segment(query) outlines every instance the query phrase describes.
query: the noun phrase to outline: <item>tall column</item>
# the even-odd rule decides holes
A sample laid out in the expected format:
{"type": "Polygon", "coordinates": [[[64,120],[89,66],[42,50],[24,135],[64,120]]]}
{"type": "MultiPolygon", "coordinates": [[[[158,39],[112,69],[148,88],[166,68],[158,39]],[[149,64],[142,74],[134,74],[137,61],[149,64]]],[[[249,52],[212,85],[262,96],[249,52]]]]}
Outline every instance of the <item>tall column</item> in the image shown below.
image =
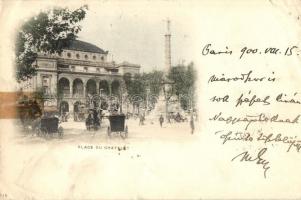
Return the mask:
{"type": "Polygon", "coordinates": [[[68,102],[69,106],[69,110],[70,116],[73,116],[74,108],[73,100],[69,100],[68,102]]]}
{"type": "Polygon", "coordinates": [[[84,81],[83,86],[83,97],[86,98],[86,89],[87,81],[84,81]]]}
{"type": "Polygon", "coordinates": [[[120,112],[122,113],[124,108],[126,108],[126,105],[124,93],[126,92],[126,87],[125,83],[123,79],[122,79],[119,81],[120,85],[120,112]]]}
{"type": "Polygon", "coordinates": [[[171,41],[170,24],[170,20],[167,20],[167,33],[165,35],[165,71],[168,72],[170,70],[171,66],[171,41]]]}
{"type": "Polygon", "coordinates": [[[112,81],[110,81],[108,82],[109,90],[109,96],[113,95],[112,94],[112,81]]]}
{"type": "Polygon", "coordinates": [[[69,85],[70,87],[70,98],[74,97],[73,96],[73,80],[71,80],[69,85]]]}
{"type": "Polygon", "coordinates": [[[99,81],[95,81],[96,83],[96,94],[100,95],[99,94],[99,81]]]}

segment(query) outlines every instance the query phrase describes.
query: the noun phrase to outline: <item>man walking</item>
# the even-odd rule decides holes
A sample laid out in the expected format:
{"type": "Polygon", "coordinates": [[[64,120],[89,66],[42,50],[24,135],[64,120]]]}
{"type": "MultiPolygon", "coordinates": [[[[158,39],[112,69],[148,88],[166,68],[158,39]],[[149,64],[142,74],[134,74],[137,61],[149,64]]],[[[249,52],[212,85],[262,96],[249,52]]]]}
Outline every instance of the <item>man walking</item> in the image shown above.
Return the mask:
{"type": "Polygon", "coordinates": [[[139,118],[139,125],[144,125],[144,115],[142,113],[139,118]]]}
{"type": "Polygon", "coordinates": [[[162,127],[164,120],[163,116],[162,115],[161,113],[159,120],[161,128],[162,127]]]}
{"type": "Polygon", "coordinates": [[[194,121],[193,116],[192,114],[190,120],[191,134],[195,133],[194,132],[194,121]]]}

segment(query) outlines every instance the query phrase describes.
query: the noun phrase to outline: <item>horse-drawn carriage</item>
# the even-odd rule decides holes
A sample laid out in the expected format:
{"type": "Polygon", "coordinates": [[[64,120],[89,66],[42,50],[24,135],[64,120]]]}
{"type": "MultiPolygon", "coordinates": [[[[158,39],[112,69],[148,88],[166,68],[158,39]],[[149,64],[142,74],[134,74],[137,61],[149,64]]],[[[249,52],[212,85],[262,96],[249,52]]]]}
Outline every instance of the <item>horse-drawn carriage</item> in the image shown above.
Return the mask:
{"type": "Polygon", "coordinates": [[[97,112],[97,109],[90,109],[89,112],[87,119],[86,117],[86,122],[85,122],[87,130],[98,130],[100,128],[101,122],[101,114],[102,110],[98,110],[97,112]]]}
{"type": "Polygon", "coordinates": [[[45,107],[42,112],[42,110],[36,101],[28,100],[30,101],[19,102],[17,108],[21,123],[24,129],[27,133],[32,132],[30,133],[35,134],[38,136],[44,136],[46,137],[53,136],[56,132],[58,136],[60,138],[64,137],[63,136],[63,128],[59,125],[59,121],[58,112],[56,108],[48,108],[48,111],[45,107]]]}
{"type": "Polygon", "coordinates": [[[181,115],[179,112],[175,114],[174,112],[170,112],[168,117],[169,117],[170,122],[177,122],[175,123],[183,122],[187,122],[188,120],[186,116],[185,115],[181,115]]]}
{"type": "Polygon", "coordinates": [[[128,128],[126,124],[125,126],[125,120],[126,116],[123,114],[112,114],[108,117],[109,119],[110,125],[108,126],[107,131],[108,136],[111,137],[113,132],[117,133],[118,134],[124,139],[128,137],[128,128]]]}
{"type": "Polygon", "coordinates": [[[38,136],[42,136],[47,138],[49,137],[53,137],[54,134],[58,134],[56,135],[60,138],[64,137],[63,136],[63,129],[60,125],[59,127],[59,118],[54,116],[47,116],[49,117],[44,116],[38,121],[37,122],[33,128],[34,128],[36,133],[38,136]]]}
{"type": "Polygon", "coordinates": [[[40,117],[42,115],[42,111],[36,101],[29,100],[25,100],[25,101],[18,102],[17,107],[18,116],[20,119],[21,124],[24,130],[29,131],[33,121],[40,117]]]}

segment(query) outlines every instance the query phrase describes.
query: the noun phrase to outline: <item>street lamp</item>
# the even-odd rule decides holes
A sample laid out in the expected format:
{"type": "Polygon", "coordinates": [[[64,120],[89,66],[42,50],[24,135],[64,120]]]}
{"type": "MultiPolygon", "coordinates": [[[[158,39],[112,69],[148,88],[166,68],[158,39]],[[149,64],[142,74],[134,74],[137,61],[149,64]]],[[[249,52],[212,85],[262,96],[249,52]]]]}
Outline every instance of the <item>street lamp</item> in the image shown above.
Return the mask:
{"type": "Polygon", "coordinates": [[[101,107],[102,101],[102,91],[105,89],[101,88],[99,90],[99,100],[100,98],[99,104],[99,108],[102,109],[101,107]]]}
{"type": "Polygon", "coordinates": [[[120,86],[120,106],[119,104],[120,108],[120,113],[123,113],[123,89],[121,84],[120,86]]]}
{"type": "Polygon", "coordinates": [[[146,90],[146,110],[148,110],[149,106],[149,98],[150,90],[149,85],[146,90]]]}

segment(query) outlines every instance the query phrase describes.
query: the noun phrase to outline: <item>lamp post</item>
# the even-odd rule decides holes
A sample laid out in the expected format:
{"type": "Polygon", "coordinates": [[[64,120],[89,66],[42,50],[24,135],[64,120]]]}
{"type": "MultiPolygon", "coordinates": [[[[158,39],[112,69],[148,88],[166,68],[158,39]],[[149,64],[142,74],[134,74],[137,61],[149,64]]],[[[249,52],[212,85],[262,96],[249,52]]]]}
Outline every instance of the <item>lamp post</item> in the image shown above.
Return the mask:
{"type": "Polygon", "coordinates": [[[105,89],[101,88],[99,90],[99,100],[100,98],[99,105],[100,110],[101,108],[102,98],[101,100],[102,96],[102,91],[105,89]]]}
{"type": "Polygon", "coordinates": [[[120,113],[123,113],[123,108],[122,110],[123,105],[122,107],[123,103],[123,89],[121,85],[120,86],[120,113]]]}
{"type": "Polygon", "coordinates": [[[150,89],[151,88],[147,87],[146,92],[146,112],[148,110],[149,104],[149,99],[150,89]]]}

